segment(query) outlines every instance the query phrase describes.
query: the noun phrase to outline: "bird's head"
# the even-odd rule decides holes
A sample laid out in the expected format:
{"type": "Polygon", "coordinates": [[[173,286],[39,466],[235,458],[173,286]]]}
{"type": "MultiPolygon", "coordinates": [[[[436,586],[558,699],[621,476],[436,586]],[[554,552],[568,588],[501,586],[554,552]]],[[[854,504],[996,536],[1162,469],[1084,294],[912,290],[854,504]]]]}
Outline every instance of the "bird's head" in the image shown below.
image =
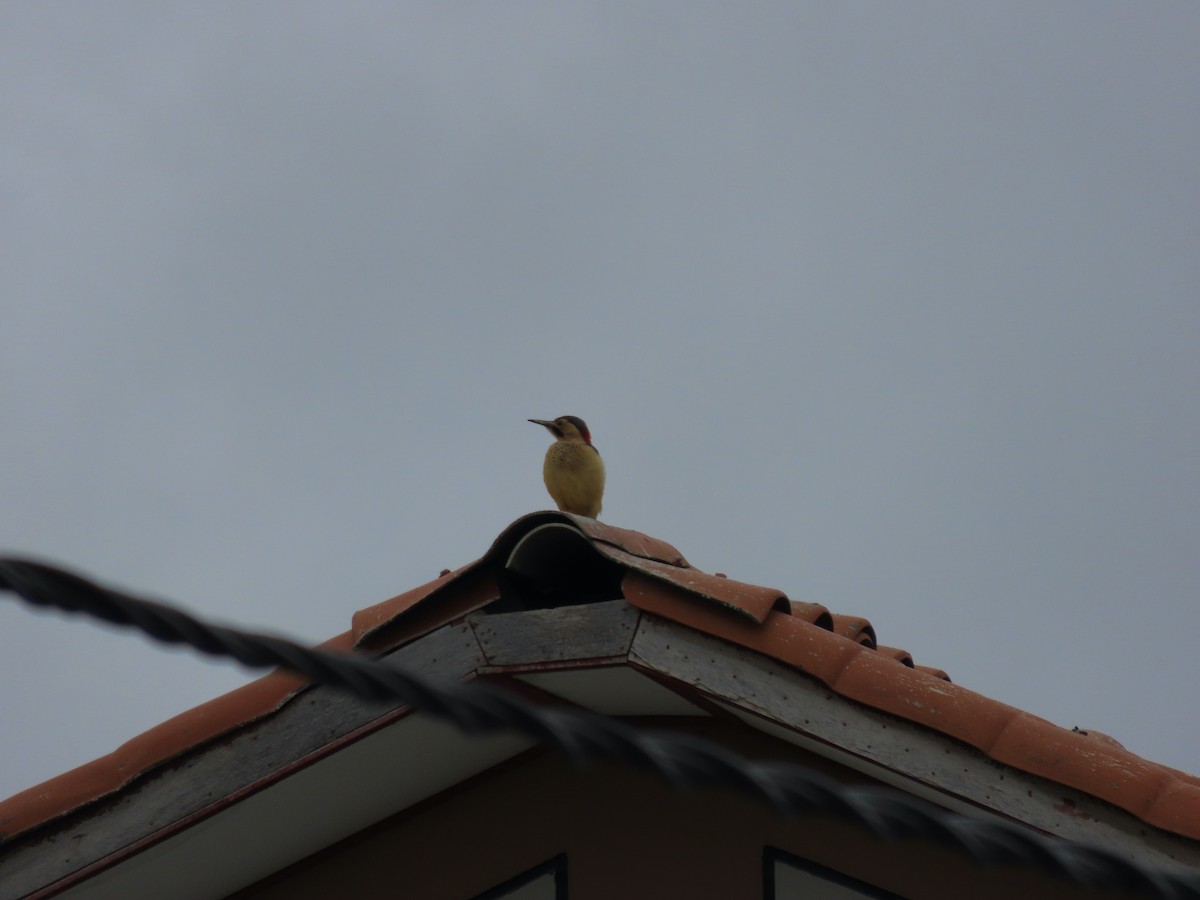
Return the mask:
{"type": "Polygon", "coordinates": [[[579,417],[567,415],[551,420],[528,419],[532,423],[541,425],[546,428],[559,440],[580,440],[586,443],[591,444],[590,433],[584,421],[579,417]]]}

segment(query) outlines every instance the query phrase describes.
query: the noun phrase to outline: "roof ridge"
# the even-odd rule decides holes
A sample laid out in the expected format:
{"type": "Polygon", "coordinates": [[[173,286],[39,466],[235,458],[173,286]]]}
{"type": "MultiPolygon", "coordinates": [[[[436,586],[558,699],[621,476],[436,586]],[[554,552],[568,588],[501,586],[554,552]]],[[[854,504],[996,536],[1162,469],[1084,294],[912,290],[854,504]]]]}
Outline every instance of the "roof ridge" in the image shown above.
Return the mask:
{"type": "Polygon", "coordinates": [[[818,628],[798,617],[771,612],[761,625],[722,615],[714,609],[680,601],[655,581],[637,574],[628,582],[627,601],[643,610],[757,652],[814,677],[836,693],[872,709],[904,719],[973,747],[993,760],[1103,800],[1158,828],[1200,841],[1200,780],[1141,757],[1112,742],[1069,730],[1040,717],[940,678],[939,672],[908,666],[893,654],[874,651],[848,637],[818,628]]]}
{"type": "MultiPolygon", "coordinates": [[[[619,592],[631,606],[756,652],[813,677],[834,692],[877,712],[893,715],[973,747],[994,761],[1078,790],[1127,811],[1147,824],[1200,841],[1200,777],[1144,759],[1103,734],[1067,730],[1035,715],[954,684],[939,670],[914,665],[908,651],[877,645],[870,621],[858,616],[834,616],[822,605],[791,600],[781,591],[694,569],[670,544],[637,532],[556,511],[524,515],[505,529],[483,557],[383,602],[354,612],[351,629],[321,646],[379,653],[421,636],[502,597],[498,580],[520,540],[546,525],[559,524],[574,531],[620,574],[619,592]]],[[[187,751],[280,710],[305,687],[302,679],[276,672],[191,709],[131,739],[111,753],[0,802],[0,835],[26,831],[121,789],[139,777],[187,751]]],[[[548,547],[569,536],[557,528],[548,547]]]]}

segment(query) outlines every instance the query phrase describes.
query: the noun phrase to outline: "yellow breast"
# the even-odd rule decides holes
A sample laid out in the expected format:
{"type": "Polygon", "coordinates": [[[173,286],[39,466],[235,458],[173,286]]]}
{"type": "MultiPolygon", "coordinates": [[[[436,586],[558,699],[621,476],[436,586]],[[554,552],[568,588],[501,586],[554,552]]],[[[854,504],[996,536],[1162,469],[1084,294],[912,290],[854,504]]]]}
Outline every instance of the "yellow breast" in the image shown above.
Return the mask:
{"type": "Polygon", "coordinates": [[[600,514],[605,480],[605,469],[599,454],[594,447],[582,441],[566,441],[560,440],[551,445],[546,454],[543,470],[544,480],[549,493],[560,510],[594,518],[600,514]]]}

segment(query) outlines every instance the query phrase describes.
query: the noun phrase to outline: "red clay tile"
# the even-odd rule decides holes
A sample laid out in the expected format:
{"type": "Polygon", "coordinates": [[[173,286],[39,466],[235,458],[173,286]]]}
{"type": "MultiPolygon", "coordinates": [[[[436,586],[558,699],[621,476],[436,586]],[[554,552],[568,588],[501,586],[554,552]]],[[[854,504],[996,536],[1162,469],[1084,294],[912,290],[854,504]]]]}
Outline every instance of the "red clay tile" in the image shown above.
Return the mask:
{"type": "Polygon", "coordinates": [[[1100,741],[1123,750],[1125,746],[1111,736],[1092,729],[1080,729],[1076,727],[1071,729],[1074,733],[1082,734],[1089,737],[1093,740],[1100,741]]]}
{"type": "Polygon", "coordinates": [[[688,563],[675,547],[663,541],[633,530],[619,528],[585,517],[570,515],[569,517],[587,536],[595,541],[610,545],[631,555],[676,566],[688,567],[688,563]]]}
{"type": "Polygon", "coordinates": [[[1144,816],[1148,823],[1164,830],[1183,835],[1200,840],[1200,788],[1193,782],[1193,777],[1189,775],[1187,779],[1176,778],[1163,786],[1144,816]]]}
{"type": "Polygon", "coordinates": [[[772,612],[762,626],[745,617],[731,615],[720,607],[697,602],[696,598],[678,586],[649,577],[637,571],[629,571],[622,583],[627,602],[636,607],[775,658],[812,675],[828,685],[835,683],[841,671],[856,654],[867,651],[862,646],[786,613],[772,612]]]}
{"type": "Polygon", "coordinates": [[[898,662],[876,652],[862,655],[843,671],[834,688],[839,694],[958,739],[986,752],[1001,733],[1017,710],[898,662]]]}
{"type": "Polygon", "coordinates": [[[1145,817],[1155,800],[1169,783],[1176,780],[1170,771],[1120,748],[1065,729],[1030,714],[1021,712],[1015,715],[989,751],[993,758],[1018,768],[1105,799],[1141,818],[1145,817]]]}
{"type": "Polygon", "coordinates": [[[360,618],[358,613],[354,618],[355,647],[364,651],[378,653],[397,647],[430,632],[499,598],[499,588],[490,570],[476,563],[456,571],[449,576],[364,611],[371,614],[360,618]]]}
{"type": "Polygon", "coordinates": [[[791,614],[796,618],[829,631],[833,631],[833,618],[826,607],[815,603],[793,600],[789,600],[791,614]]]}
{"type": "MultiPolygon", "coordinates": [[[[1100,733],[1072,732],[951,683],[943,671],[913,664],[905,650],[876,646],[873,627],[862,617],[833,616],[821,605],[788,600],[780,591],[693,570],[673,546],[643,534],[563,513],[543,512],[523,517],[505,529],[482,559],[387,601],[354,613],[352,630],[324,645],[349,652],[353,645],[373,652],[401,645],[496,599],[500,595],[494,572],[507,561],[511,548],[532,529],[556,521],[575,527],[598,551],[626,569],[621,586],[627,602],[642,610],[773,658],[816,678],[838,694],[971,745],[997,761],[1113,803],[1154,826],[1200,841],[1200,779],[1141,759],[1100,733]]],[[[275,673],[174,718],[128,742],[113,753],[0,803],[0,837],[14,835],[114,792],[143,773],[192,748],[279,710],[305,686],[301,678],[275,673]]]]}
{"type": "Polygon", "coordinates": [[[390,599],[354,612],[352,616],[352,629],[356,644],[360,643],[375,631],[425,599],[435,592],[446,587],[467,570],[474,567],[476,562],[453,571],[445,570],[438,578],[405,592],[390,599]]]}
{"type": "Polygon", "coordinates": [[[1104,799],[1157,826],[1185,836],[1200,839],[1200,785],[1103,741],[1076,734],[951,683],[942,671],[908,667],[884,654],[867,651],[854,641],[824,631],[795,618],[772,613],[759,627],[688,600],[685,593],[630,571],[624,582],[626,598],[634,606],[772,657],[813,675],[839,694],[968,743],[1000,762],[1104,799]]]}
{"type": "Polygon", "coordinates": [[[881,645],[877,645],[875,648],[879,653],[889,658],[897,661],[907,666],[914,667],[912,656],[905,650],[881,645]]]}
{"type": "Polygon", "coordinates": [[[948,682],[952,681],[949,675],[943,670],[937,668],[921,665],[914,665],[915,670],[935,678],[948,682]]]}
{"type": "Polygon", "coordinates": [[[832,630],[837,634],[870,648],[875,649],[877,644],[874,630],[869,621],[861,617],[835,614],[832,618],[832,630]]]}
{"type": "Polygon", "coordinates": [[[635,557],[616,549],[606,549],[607,555],[631,569],[665,581],[693,594],[699,595],[760,624],[772,610],[778,610],[791,614],[791,608],[786,596],[781,591],[712,575],[693,568],[682,568],[635,557]]]}

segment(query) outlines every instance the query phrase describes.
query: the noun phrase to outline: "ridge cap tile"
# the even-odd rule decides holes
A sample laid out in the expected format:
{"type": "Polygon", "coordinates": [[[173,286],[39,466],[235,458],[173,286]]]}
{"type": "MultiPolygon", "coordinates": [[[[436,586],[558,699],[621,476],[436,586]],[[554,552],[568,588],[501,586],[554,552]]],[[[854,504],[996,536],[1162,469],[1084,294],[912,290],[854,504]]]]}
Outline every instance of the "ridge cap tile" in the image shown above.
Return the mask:
{"type": "Polygon", "coordinates": [[[353,613],[351,631],[354,636],[354,646],[360,646],[372,635],[406,612],[432,595],[460,579],[462,575],[483,561],[477,560],[455,570],[445,570],[436,578],[426,583],[410,589],[381,602],[358,610],[353,613]]]}
{"type": "Polygon", "coordinates": [[[831,688],[854,655],[868,651],[862,645],[835,634],[830,630],[783,612],[769,612],[763,624],[742,616],[731,616],[720,607],[695,603],[689,592],[676,584],[632,570],[623,582],[627,602],[640,609],[766,655],[809,674],[831,688]]]}
{"type": "Polygon", "coordinates": [[[916,667],[910,653],[906,650],[884,645],[876,645],[875,650],[882,655],[895,660],[909,666],[919,669],[923,667],[916,667]]]}
{"type": "Polygon", "coordinates": [[[952,683],[952,680],[947,672],[941,669],[924,665],[913,664],[913,668],[917,671],[946,682],[952,683]]]}
{"type": "Polygon", "coordinates": [[[834,688],[839,693],[873,708],[919,724],[945,735],[962,741],[990,755],[989,749],[1003,732],[1016,709],[914,667],[909,667],[885,654],[864,654],[845,669],[834,688]]]}
{"type": "Polygon", "coordinates": [[[355,636],[354,649],[373,655],[378,655],[407,643],[493,602],[501,596],[492,568],[481,560],[448,574],[444,583],[435,585],[431,590],[427,585],[371,608],[380,618],[355,636]],[[436,594],[439,599],[430,602],[436,594]]]}
{"type": "Polygon", "coordinates": [[[1168,769],[1114,745],[1091,740],[1089,736],[1069,730],[1030,713],[1018,710],[989,752],[994,759],[1106,800],[1144,819],[1154,800],[1168,782],[1177,781],[1168,769]]]}
{"type": "Polygon", "coordinates": [[[662,540],[635,530],[625,529],[585,517],[567,513],[586,536],[594,542],[607,544],[639,558],[652,560],[679,568],[690,568],[690,565],[677,548],[662,540]]]}
{"type": "Polygon", "coordinates": [[[910,668],[884,655],[869,652],[850,639],[818,629],[792,617],[773,614],[758,628],[742,620],[718,619],[716,612],[671,603],[640,584],[626,595],[638,607],[762,653],[816,677],[840,695],[972,745],[997,761],[1109,802],[1152,824],[1200,840],[1200,819],[1190,817],[1200,806],[1200,787],[1183,782],[1163,766],[1098,741],[1096,759],[1101,762],[1099,778],[1089,772],[1078,750],[1046,759],[1047,736],[1072,736],[1078,741],[1089,740],[1025,712],[942,679],[937,673],[910,668]],[[835,662],[828,658],[815,660],[805,651],[817,635],[846,647],[835,662]],[[806,628],[808,642],[787,641],[775,631],[806,628]],[[1129,777],[1139,773],[1129,784],[1107,782],[1120,771],[1129,777]],[[1016,735],[1036,724],[1037,736],[1019,741],[1016,735]]]}
{"type": "MultiPolygon", "coordinates": [[[[503,530],[484,557],[352,615],[352,629],[320,645],[349,653],[365,644],[373,650],[412,640],[498,596],[491,566],[505,564],[500,555],[533,529],[555,521],[571,525],[602,554],[623,567],[622,590],[629,605],[658,616],[765,655],[820,681],[839,695],[973,746],[995,761],[1111,803],[1148,824],[1200,841],[1200,778],[1137,756],[1109,736],[1091,730],[1069,729],[952,683],[943,670],[913,664],[907,650],[877,645],[871,622],[860,616],[832,615],[820,604],[789,600],[784,592],[692,568],[672,545],[642,533],[558,511],[526,514],[503,530]],[[405,617],[416,607],[445,590],[448,603],[405,617]],[[402,616],[407,623],[390,628],[402,616]]],[[[278,670],[181,713],[126,741],[113,752],[0,801],[0,839],[10,838],[71,813],[122,790],[147,773],[200,746],[278,712],[306,688],[306,679],[278,670]]]]}
{"type": "Polygon", "coordinates": [[[833,625],[833,631],[838,634],[872,649],[877,649],[877,642],[874,628],[868,620],[860,616],[840,614],[831,614],[833,625]]]}
{"type": "Polygon", "coordinates": [[[1171,781],[1165,783],[1153,800],[1145,818],[1148,823],[1167,831],[1200,840],[1200,786],[1177,776],[1171,781]]]}
{"type": "Polygon", "coordinates": [[[707,573],[689,566],[685,569],[657,561],[634,556],[618,549],[601,547],[602,552],[626,566],[627,572],[635,571],[673,585],[693,595],[700,596],[760,624],[773,609],[791,616],[792,608],[785,593],[777,589],[743,582],[723,576],[707,573]]]}
{"type": "Polygon", "coordinates": [[[543,510],[523,515],[503,529],[493,542],[484,558],[493,561],[509,550],[528,533],[546,524],[557,523],[572,527],[594,545],[605,544],[616,547],[636,556],[682,567],[688,567],[687,561],[675,547],[664,541],[641,532],[616,526],[587,517],[557,510],[543,510]]]}

